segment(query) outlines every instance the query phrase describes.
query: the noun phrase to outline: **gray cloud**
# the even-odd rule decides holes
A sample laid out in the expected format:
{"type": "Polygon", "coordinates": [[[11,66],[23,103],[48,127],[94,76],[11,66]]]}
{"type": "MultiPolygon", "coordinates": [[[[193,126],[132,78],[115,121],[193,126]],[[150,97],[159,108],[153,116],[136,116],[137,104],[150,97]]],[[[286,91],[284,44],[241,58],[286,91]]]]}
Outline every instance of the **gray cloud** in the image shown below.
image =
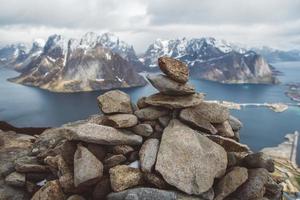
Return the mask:
{"type": "Polygon", "coordinates": [[[115,32],[122,39],[134,45],[138,52],[144,51],[150,43],[157,38],[168,39],[180,37],[199,37],[210,36],[252,46],[266,45],[282,49],[300,48],[300,0],[253,0],[249,1],[233,0],[191,0],[187,1],[179,0],[83,0],[0,0],[0,44],[21,41],[30,42],[35,38],[45,38],[54,33],[62,34],[68,37],[79,37],[88,31],[102,32],[107,31],[115,32]]]}
{"type": "Polygon", "coordinates": [[[167,0],[153,0],[149,6],[147,11],[153,24],[213,24],[253,24],[270,23],[275,24],[287,21],[300,19],[300,1],[296,0],[290,0],[286,1],[278,0],[251,0],[247,1],[235,0],[228,0],[224,1],[220,0],[211,0],[207,1],[192,0],[184,2],[180,0],[175,0],[171,1],[167,0]]]}

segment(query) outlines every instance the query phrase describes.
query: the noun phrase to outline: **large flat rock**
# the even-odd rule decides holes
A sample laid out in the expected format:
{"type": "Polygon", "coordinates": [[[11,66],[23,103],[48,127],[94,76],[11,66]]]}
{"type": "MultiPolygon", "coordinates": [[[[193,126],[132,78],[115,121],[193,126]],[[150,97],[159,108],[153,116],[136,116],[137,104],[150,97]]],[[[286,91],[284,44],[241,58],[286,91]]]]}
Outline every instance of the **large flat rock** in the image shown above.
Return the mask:
{"type": "Polygon", "coordinates": [[[184,84],[180,83],[177,82],[171,79],[164,75],[149,75],[151,74],[147,75],[147,78],[154,87],[162,93],[169,95],[183,95],[194,94],[195,92],[195,88],[191,85],[187,83],[184,84]]]}
{"type": "Polygon", "coordinates": [[[188,109],[184,109],[181,111],[179,116],[182,121],[194,128],[198,130],[202,131],[206,133],[212,134],[216,134],[218,132],[216,128],[205,118],[204,117],[199,115],[192,109],[186,108],[188,109]]]}
{"type": "Polygon", "coordinates": [[[250,149],[247,145],[239,143],[234,140],[230,138],[223,137],[218,135],[207,135],[207,137],[216,143],[220,145],[228,152],[249,152],[250,150],[250,149]]]}
{"type": "Polygon", "coordinates": [[[156,106],[160,106],[165,107],[172,109],[183,108],[191,107],[199,105],[203,100],[204,98],[204,94],[200,93],[192,94],[191,95],[177,96],[166,95],[161,93],[157,93],[150,96],[145,99],[145,102],[150,105],[156,106]]]}
{"type": "Polygon", "coordinates": [[[219,145],[213,142],[206,137],[200,134],[194,130],[188,127],[177,120],[172,120],[164,130],[158,154],[155,168],[169,184],[174,186],[185,193],[198,195],[207,191],[212,187],[215,178],[224,175],[227,165],[227,155],[224,149],[219,145]]]}
{"type": "Polygon", "coordinates": [[[80,124],[70,127],[66,127],[70,132],[67,137],[70,140],[77,140],[92,143],[107,145],[118,145],[122,144],[133,145],[138,145],[142,143],[142,137],[138,135],[136,135],[129,131],[122,131],[111,127],[100,125],[89,123],[82,123],[84,124],[80,124]]]}
{"type": "Polygon", "coordinates": [[[185,112],[189,113],[193,115],[193,118],[204,118],[210,122],[211,123],[222,123],[228,119],[229,117],[229,109],[217,103],[206,102],[204,101],[195,107],[185,109],[184,113],[185,112]]]}

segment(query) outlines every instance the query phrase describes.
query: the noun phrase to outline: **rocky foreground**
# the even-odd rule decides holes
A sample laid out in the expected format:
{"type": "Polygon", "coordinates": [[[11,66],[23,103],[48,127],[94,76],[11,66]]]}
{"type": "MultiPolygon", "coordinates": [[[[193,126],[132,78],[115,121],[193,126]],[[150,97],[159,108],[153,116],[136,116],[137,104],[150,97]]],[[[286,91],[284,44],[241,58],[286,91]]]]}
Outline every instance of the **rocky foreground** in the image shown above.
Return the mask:
{"type": "Polygon", "coordinates": [[[128,95],[118,90],[110,91],[98,97],[99,106],[103,114],[95,115],[86,120],[70,123],[58,128],[48,129],[37,137],[7,132],[0,132],[1,138],[0,145],[0,199],[65,200],[101,199],[114,200],[177,200],[271,200],[282,199],[282,187],[277,180],[272,178],[271,173],[275,170],[273,160],[262,153],[252,153],[247,145],[239,143],[239,131],[242,127],[242,123],[230,114],[228,108],[217,103],[205,102],[203,93],[196,93],[195,88],[187,83],[189,76],[189,71],[186,65],[176,60],[164,57],[159,59],[159,66],[165,75],[147,76],[149,80],[159,93],[146,97],[141,98],[136,105],[132,103],[128,95]]]}

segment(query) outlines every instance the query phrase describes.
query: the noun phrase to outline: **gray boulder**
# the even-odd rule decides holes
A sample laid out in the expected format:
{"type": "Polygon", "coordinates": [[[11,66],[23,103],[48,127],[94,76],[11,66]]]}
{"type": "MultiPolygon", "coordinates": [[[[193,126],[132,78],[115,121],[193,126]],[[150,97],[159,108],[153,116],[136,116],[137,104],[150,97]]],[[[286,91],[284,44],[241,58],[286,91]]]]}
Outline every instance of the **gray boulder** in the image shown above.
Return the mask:
{"type": "Polygon", "coordinates": [[[246,168],[240,167],[234,167],[231,171],[226,174],[218,183],[216,186],[215,193],[216,196],[214,200],[222,200],[233,192],[240,186],[248,179],[248,172],[246,168]]]}
{"type": "Polygon", "coordinates": [[[230,196],[234,197],[239,200],[248,200],[259,199],[263,198],[264,195],[266,190],[265,185],[268,181],[269,175],[267,170],[263,168],[260,168],[256,169],[248,170],[248,177],[247,181],[243,184],[232,194],[230,196]]]}
{"type": "Polygon", "coordinates": [[[171,95],[183,95],[194,94],[195,92],[195,88],[191,85],[187,83],[186,82],[185,84],[179,83],[171,79],[164,75],[147,75],[147,78],[154,87],[162,93],[164,94],[171,95]]]}
{"type": "Polygon", "coordinates": [[[142,143],[142,137],[138,135],[136,135],[129,131],[123,131],[116,129],[112,127],[100,125],[89,123],[83,123],[85,124],[80,124],[75,126],[69,127],[68,126],[68,130],[70,130],[70,132],[67,137],[70,140],[77,140],[92,143],[107,145],[117,145],[121,144],[134,145],[138,145],[142,143]]]}
{"type": "Polygon", "coordinates": [[[103,125],[111,126],[115,128],[127,128],[135,126],[138,122],[138,120],[136,116],[132,114],[112,114],[114,115],[109,115],[105,116],[104,120],[103,121],[103,125]]]}
{"type": "Polygon", "coordinates": [[[190,128],[186,126],[177,120],[172,120],[164,130],[158,154],[155,168],[169,184],[174,186],[185,193],[198,195],[209,190],[212,186],[215,178],[223,176],[226,170],[227,164],[227,155],[225,151],[222,147],[190,128]]]}
{"type": "Polygon", "coordinates": [[[144,172],[151,172],[156,160],[158,150],[159,146],[159,141],[160,140],[152,138],[154,139],[149,139],[144,142],[139,152],[140,163],[141,165],[141,170],[144,172]]]}
{"type": "Polygon", "coordinates": [[[240,130],[243,126],[242,122],[237,118],[231,115],[230,114],[229,120],[228,118],[229,124],[230,124],[232,128],[235,132],[240,130]]]}
{"type": "Polygon", "coordinates": [[[271,158],[267,155],[262,152],[257,152],[259,153],[255,153],[247,155],[242,161],[243,166],[247,167],[248,168],[264,168],[268,170],[270,172],[274,172],[275,170],[275,165],[273,159],[271,158]]]}
{"type": "Polygon", "coordinates": [[[80,145],[78,145],[77,149],[74,156],[74,183],[75,187],[82,186],[90,185],[95,183],[100,180],[103,175],[103,166],[101,162],[86,148],[80,145]]]}
{"type": "Polygon", "coordinates": [[[126,161],[126,157],[124,155],[120,154],[118,155],[112,155],[105,159],[104,162],[105,168],[110,168],[120,164],[126,161]]]}
{"type": "Polygon", "coordinates": [[[247,145],[239,143],[234,140],[230,138],[223,137],[218,135],[207,135],[208,138],[216,143],[220,145],[228,152],[250,152],[250,148],[247,145]]]}
{"type": "Polygon", "coordinates": [[[118,113],[133,113],[130,97],[129,95],[119,90],[112,90],[101,95],[97,98],[98,100],[99,106],[102,112],[107,114],[118,113]]]}
{"type": "Polygon", "coordinates": [[[179,96],[172,96],[159,93],[155,94],[154,94],[146,98],[145,102],[150,105],[155,106],[159,106],[168,108],[172,109],[183,108],[191,107],[199,105],[203,100],[204,98],[204,94],[198,93],[189,95],[179,96]]]}
{"type": "Polygon", "coordinates": [[[222,123],[214,124],[214,125],[218,132],[218,135],[220,135],[224,137],[234,138],[235,136],[235,134],[229,122],[227,121],[229,120],[225,121],[222,123]]]}
{"type": "Polygon", "coordinates": [[[140,135],[146,137],[150,136],[153,132],[153,129],[151,125],[149,124],[139,124],[133,127],[132,128],[131,130],[138,135],[140,135]]]}
{"type": "Polygon", "coordinates": [[[194,118],[204,118],[207,120],[211,123],[222,123],[227,120],[228,120],[229,116],[229,109],[217,103],[206,102],[204,101],[195,107],[189,108],[187,108],[185,112],[192,113],[193,113],[194,118]]]}
{"type": "Polygon", "coordinates": [[[182,121],[194,128],[198,130],[202,131],[206,133],[212,134],[216,134],[217,133],[217,129],[205,118],[201,116],[198,115],[193,109],[187,108],[188,109],[184,109],[181,111],[179,116],[182,121]]]}
{"type": "Polygon", "coordinates": [[[9,174],[5,179],[6,184],[13,186],[20,187],[21,187],[25,186],[26,180],[25,174],[16,172],[12,172],[14,173],[9,174]]]}
{"type": "Polygon", "coordinates": [[[169,110],[164,108],[159,107],[155,107],[151,106],[149,107],[143,108],[139,110],[138,110],[134,113],[139,119],[144,121],[147,120],[155,120],[162,116],[164,116],[168,114],[169,112],[169,110]]]}

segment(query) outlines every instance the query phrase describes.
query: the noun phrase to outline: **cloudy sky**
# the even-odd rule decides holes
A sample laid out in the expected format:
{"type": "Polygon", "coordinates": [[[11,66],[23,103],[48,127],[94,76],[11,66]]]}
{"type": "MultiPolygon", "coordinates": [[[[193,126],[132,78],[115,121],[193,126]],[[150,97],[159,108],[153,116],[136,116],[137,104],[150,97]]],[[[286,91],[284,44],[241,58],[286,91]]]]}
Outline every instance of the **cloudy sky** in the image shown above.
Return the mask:
{"type": "Polygon", "coordinates": [[[157,38],[168,39],[180,37],[203,37],[210,36],[249,46],[260,46],[265,45],[282,49],[300,48],[300,0],[294,0],[173,0],[53,0],[0,0],[0,43],[5,44],[19,41],[30,42],[35,38],[45,38],[54,33],[62,34],[68,37],[79,37],[88,31],[101,32],[109,31],[115,33],[122,39],[133,45],[138,52],[144,51],[150,43],[157,38]]]}

